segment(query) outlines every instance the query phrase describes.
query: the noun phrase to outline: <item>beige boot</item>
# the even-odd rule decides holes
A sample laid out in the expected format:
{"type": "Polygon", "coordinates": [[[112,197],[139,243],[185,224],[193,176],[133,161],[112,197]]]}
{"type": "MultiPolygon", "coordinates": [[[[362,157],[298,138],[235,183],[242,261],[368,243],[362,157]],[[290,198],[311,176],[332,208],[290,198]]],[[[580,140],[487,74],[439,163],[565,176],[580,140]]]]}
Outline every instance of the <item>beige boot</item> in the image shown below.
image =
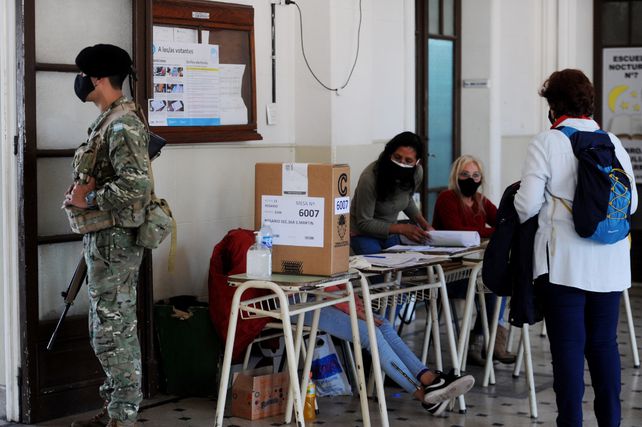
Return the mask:
{"type": "Polygon", "coordinates": [[[484,348],[484,339],[482,335],[471,335],[471,343],[470,341],[467,357],[467,363],[476,366],[485,366],[485,359],[483,353],[485,353],[484,348]]]}
{"type": "Polygon", "coordinates": [[[506,350],[508,334],[508,330],[503,327],[498,325],[497,330],[497,334],[493,354],[493,358],[504,364],[510,364],[515,363],[516,355],[510,353],[506,350]]]}
{"type": "Polygon", "coordinates": [[[103,407],[100,412],[95,415],[91,418],[87,420],[83,420],[75,421],[71,424],[71,427],[106,427],[110,421],[107,409],[108,402],[105,402],[103,407]]]}

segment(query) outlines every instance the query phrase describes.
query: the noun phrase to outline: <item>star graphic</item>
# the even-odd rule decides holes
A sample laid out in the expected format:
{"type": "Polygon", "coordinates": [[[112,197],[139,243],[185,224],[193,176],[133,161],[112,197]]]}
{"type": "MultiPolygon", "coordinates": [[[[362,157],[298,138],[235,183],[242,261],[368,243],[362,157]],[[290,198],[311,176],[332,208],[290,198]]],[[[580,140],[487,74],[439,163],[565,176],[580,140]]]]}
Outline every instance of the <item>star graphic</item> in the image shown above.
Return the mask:
{"type": "Polygon", "coordinates": [[[623,101],[621,104],[622,109],[627,110],[629,109],[629,103],[623,101]]]}

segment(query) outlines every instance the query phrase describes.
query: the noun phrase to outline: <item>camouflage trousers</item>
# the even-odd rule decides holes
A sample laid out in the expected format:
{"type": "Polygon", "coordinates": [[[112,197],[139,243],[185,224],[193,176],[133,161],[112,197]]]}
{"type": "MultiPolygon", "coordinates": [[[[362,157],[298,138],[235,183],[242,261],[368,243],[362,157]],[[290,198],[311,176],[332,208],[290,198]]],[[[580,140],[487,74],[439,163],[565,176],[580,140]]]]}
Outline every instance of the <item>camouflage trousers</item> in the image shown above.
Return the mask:
{"type": "Polygon", "coordinates": [[[142,399],[141,380],[141,353],[137,332],[136,301],[138,274],[144,249],[135,244],[137,230],[117,227],[107,229],[85,235],[83,242],[85,259],[88,269],[89,315],[89,330],[91,345],[106,375],[105,383],[100,387],[100,394],[107,403],[110,418],[126,422],[130,422],[136,420],[139,405],[142,399]]]}

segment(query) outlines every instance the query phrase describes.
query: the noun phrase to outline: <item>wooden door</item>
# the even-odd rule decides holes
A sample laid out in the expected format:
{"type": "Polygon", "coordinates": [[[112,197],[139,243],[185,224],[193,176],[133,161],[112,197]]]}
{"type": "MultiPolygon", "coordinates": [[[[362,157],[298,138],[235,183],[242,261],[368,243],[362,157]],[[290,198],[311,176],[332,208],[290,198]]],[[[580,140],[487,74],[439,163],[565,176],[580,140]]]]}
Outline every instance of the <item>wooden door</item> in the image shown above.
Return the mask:
{"type": "MultiPolygon", "coordinates": [[[[119,45],[131,53],[135,46],[144,48],[146,42],[134,39],[134,22],[143,22],[148,2],[132,0],[71,0],[63,3],[41,0],[16,1],[18,18],[18,106],[19,143],[18,148],[19,176],[19,235],[21,336],[22,340],[21,395],[21,422],[30,423],[84,411],[101,405],[98,390],[104,374],[89,344],[87,315],[88,303],[86,287],[81,290],[52,351],[45,350],[47,343],[63,307],[60,293],[66,289],[82,251],[81,236],[71,234],[64,212],[60,208],[64,193],[71,180],[71,159],[76,147],[87,137],[87,128],[100,112],[94,105],[81,103],[74,94],[73,84],[77,69],[74,63],[75,57],[82,48],[98,43],[109,43],[119,45]]],[[[153,355],[151,315],[151,258],[146,254],[139,285],[139,333],[143,354],[145,390],[148,396],[154,389],[156,370],[153,355]]]]}

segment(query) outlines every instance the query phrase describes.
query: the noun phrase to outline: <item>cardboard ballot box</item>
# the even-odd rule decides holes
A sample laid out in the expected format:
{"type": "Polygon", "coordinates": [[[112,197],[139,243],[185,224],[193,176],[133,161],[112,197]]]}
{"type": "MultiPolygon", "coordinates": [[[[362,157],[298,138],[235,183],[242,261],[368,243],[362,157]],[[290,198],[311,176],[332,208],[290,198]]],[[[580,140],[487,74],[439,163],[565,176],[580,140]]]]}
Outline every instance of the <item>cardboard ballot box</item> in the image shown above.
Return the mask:
{"type": "Polygon", "coordinates": [[[273,233],[272,272],[330,276],[348,272],[349,260],[350,205],[349,192],[350,173],[348,165],[288,163],[258,163],[255,167],[255,229],[259,230],[264,221],[269,221],[273,233]]]}
{"type": "Polygon", "coordinates": [[[285,412],[286,403],[289,384],[287,372],[276,373],[272,373],[272,366],[262,368],[250,371],[245,371],[235,374],[232,386],[232,416],[253,420],[279,415],[285,412]]]}

